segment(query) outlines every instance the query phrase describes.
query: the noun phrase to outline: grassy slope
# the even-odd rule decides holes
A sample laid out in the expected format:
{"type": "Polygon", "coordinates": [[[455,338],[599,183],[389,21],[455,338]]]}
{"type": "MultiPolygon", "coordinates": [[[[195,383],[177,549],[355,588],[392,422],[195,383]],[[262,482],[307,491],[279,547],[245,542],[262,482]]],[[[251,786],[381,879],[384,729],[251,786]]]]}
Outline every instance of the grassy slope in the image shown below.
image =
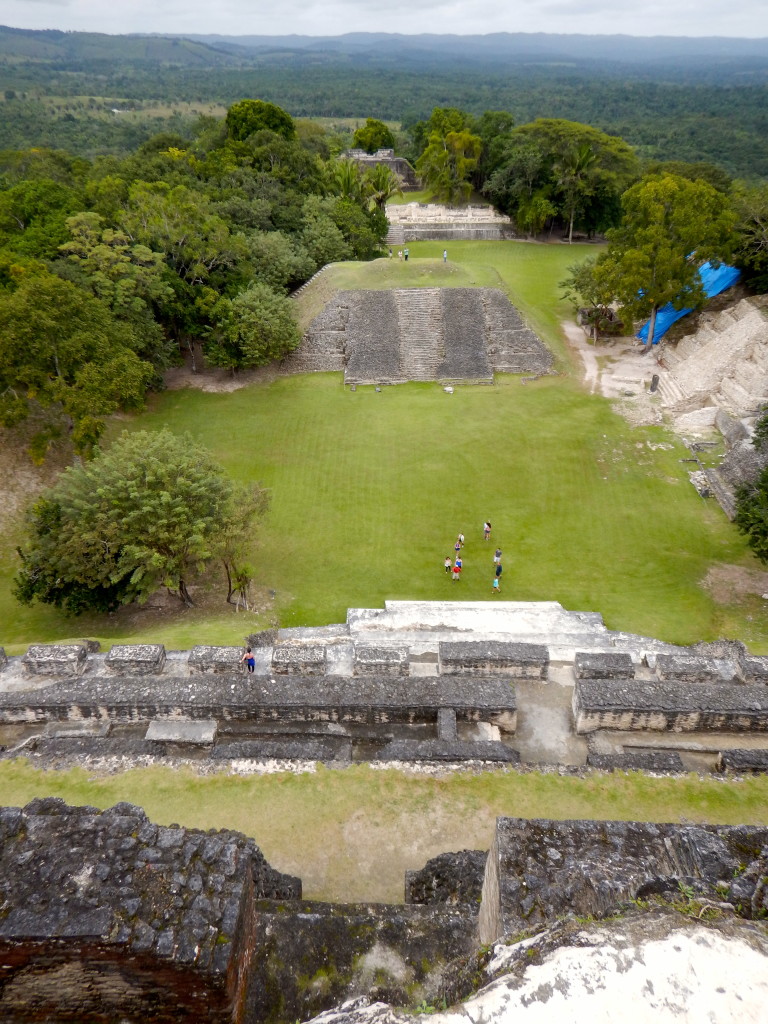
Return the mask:
{"type": "Polygon", "coordinates": [[[691,775],[680,778],[652,778],[635,773],[592,776],[582,779],[554,775],[463,772],[432,777],[408,775],[396,770],[373,770],[365,766],[300,775],[287,773],[243,778],[224,774],[204,777],[167,769],[135,770],[98,779],[83,770],[41,773],[18,761],[0,763],[0,786],[5,804],[20,805],[37,796],[56,795],[71,803],[105,807],[125,799],[143,806],[152,819],[163,824],[179,823],[193,828],[228,827],[253,835],[274,867],[303,877],[305,897],[345,901],[402,901],[403,874],[406,868],[420,868],[428,858],[449,850],[489,848],[495,816],[570,818],[768,824],[768,777],[728,782],[691,775]]]}
{"type": "MultiPolygon", "coordinates": [[[[343,619],[348,606],[380,606],[385,599],[492,599],[489,553],[478,534],[486,516],[494,522],[494,539],[505,551],[503,598],[527,600],[559,599],[568,608],[602,611],[608,625],[686,643],[722,635],[725,629],[764,650],[767,638],[764,623],[716,606],[698,584],[713,562],[749,562],[744,543],[713,503],[703,504],[687,481],[681,445],[657,428],[631,429],[601,399],[586,395],[572,376],[552,377],[523,386],[516,377],[502,377],[494,387],[463,388],[448,396],[433,384],[410,384],[395,388],[344,390],[339,374],[288,377],[223,396],[190,391],[161,394],[129,427],[188,431],[205,444],[236,479],[257,479],[272,488],[272,507],[254,557],[260,585],[275,590],[283,624],[316,624],[343,619]],[[463,581],[452,585],[440,567],[459,529],[468,536],[463,581]],[[651,451],[648,442],[665,441],[670,447],[651,451]]],[[[385,260],[369,265],[340,265],[317,281],[326,298],[335,288],[388,287],[406,284],[503,285],[567,366],[558,324],[564,312],[555,288],[565,269],[589,247],[554,247],[509,243],[453,243],[446,266],[437,258],[444,243],[414,244],[410,263],[385,260]]],[[[3,640],[14,651],[30,640],[82,636],[160,640],[175,648],[198,642],[238,642],[254,623],[223,608],[196,613],[68,620],[49,608],[18,609],[5,586],[0,593],[3,640]]],[[[14,559],[6,548],[4,566],[6,582],[14,559]]],[[[303,301],[313,306],[311,288],[303,301]]]]}

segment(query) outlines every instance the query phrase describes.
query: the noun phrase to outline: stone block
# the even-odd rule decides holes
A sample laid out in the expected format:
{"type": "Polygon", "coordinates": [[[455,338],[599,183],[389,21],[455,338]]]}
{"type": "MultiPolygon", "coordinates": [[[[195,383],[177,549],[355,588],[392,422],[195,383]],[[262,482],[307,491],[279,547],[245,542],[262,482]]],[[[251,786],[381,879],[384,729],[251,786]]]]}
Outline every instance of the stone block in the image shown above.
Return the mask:
{"type": "Polygon", "coordinates": [[[587,754],[587,766],[607,771],[630,771],[634,770],[665,773],[683,773],[685,769],[680,755],[675,751],[632,751],[619,754],[587,754]]]}
{"type": "Polygon", "coordinates": [[[660,679],[667,681],[674,681],[696,683],[716,683],[731,682],[739,677],[738,665],[729,659],[719,659],[693,654],[661,654],[656,656],[656,671],[660,679]]]}
{"type": "Polygon", "coordinates": [[[243,667],[241,660],[243,651],[241,647],[198,645],[189,652],[188,665],[190,672],[197,674],[215,674],[240,672],[243,667]]]}
{"type": "Polygon", "coordinates": [[[84,670],[87,659],[87,651],[84,644],[55,644],[53,645],[31,645],[22,659],[25,671],[30,674],[70,677],[80,675],[84,670]]]}
{"type": "Polygon", "coordinates": [[[455,709],[451,708],[439,708],[437,716],[437,729],[438,739],[443,741],[454,742],[457,740],[457,721],[455,709]]]}
{"type": "Polygon", "coordinates": [[[355,644],[354,651],[354,666],[353,671],[355,676],[370,674],[389,676],[407,676],[409,672],[409,650],[405,647],[390,647],[355,644]]]}
{"type": "Polygon", "coordinates": [[[405,904],[434,905],[448,905],[467,904],[475,911],[480,901],[488,851],[474,850],[462,850],[457,852],[441,854],[429,860],[420,871],[408,870],[405,874],[405,904]]]}
{"type": "Polygon", "coordinates": [[[605,679],[634,678],[635,671],[631,656],[628,652],[617,652],[576,652],[574,660],[574,673],[576,678],[605,679]]]}
{"type": "Polygon", "coordinates": [[[278,674],[295,674],[301,676],[317,676],[324,675],[326,670],[326,649],[325,645],[297,644],[286,643],[275,645],[272,656],[272,670],[278,674]]]}
{"type": "Polygon", "coordinates": [[[624,731],[647,730],[682,732],[697,731],[768,732],[768,688],[762,685],[733,685],[689,684],[682,687],[679,682],[600,680],[577,680],[574,688],[573,710],[577,733],[586,733],[600,729],[624,731]]]}
{"type": "Polygon", "coordinates": [[[740,662],[741,676],[745,683],[752,684],[761,684],[768,685],[768,656],[747,656],[741,656],[740,662]]]}
{"type": "Polygon", "coordinates": [[[52,739],[69,738],[73,739],[90,738],[103,738],[109,735],[111,728],[111,723],[94,719],[69,722],[48,722],[43,729],[43,735],[52,739]]]}
{"type": "Polygon", "coordinates": [[[217,724],[215,720],[182,721],[178,720],[155,720],[150,723],[144,738],[148,741],[205,746],[209,746],[214,743],[217,732],[217,724]]]}
{"type": "Polygon", "coordinates": [[[549,661],[548,649],[545,645],[495,641],[440,641],[439,646],[439,660],[441,674],[454,674],[499,673],[512,678],[532,680],[546,678],[549,661]]]}
{"type": "Polygon", "coordinates": [[[117,674],[141,676],[158,674],[162,672],[166,657],[165,647],[161,644],[140,644],[136,645],[114,645],[106,657],[105,666],[108,671],[117,674]]]}
{"type": "Polygon", "coordinates": [[[503,742],[477,741],[460,741],[396,739],[387,744],[376,756],[376,760],[387,761],[414,761],[461,762],[469,760],[508,763],[519,763],[520,757],[519,752],[508,747],[503,742]]]}
{"type": "Polygon", "coordinates": [[[5,651],[3,647],[0,647],[0,672],[7,666],[8,659],[5,651]]]}
{"type": "Polygon", "coordinates": [[[758,855],[768,835],[766,827],[663,824],[614,821],[565,821],[498,818],[486,869],[479,923],[480,942],[489,943],[524,929],[540,928],[568,914],[601,918],[629,900],[660,888],[666,880],[673,892],[679,892],[678,879],[712,886],[721,880],[731,878],[740,865],[758,855]]]}
{"type": "Polygon", "coordinates": [[[768,749],[757,750],[753,749],[732,749],[721,751],[718,756],[717,769],[722,772],[747,773],[768,773],[768,749]]]}

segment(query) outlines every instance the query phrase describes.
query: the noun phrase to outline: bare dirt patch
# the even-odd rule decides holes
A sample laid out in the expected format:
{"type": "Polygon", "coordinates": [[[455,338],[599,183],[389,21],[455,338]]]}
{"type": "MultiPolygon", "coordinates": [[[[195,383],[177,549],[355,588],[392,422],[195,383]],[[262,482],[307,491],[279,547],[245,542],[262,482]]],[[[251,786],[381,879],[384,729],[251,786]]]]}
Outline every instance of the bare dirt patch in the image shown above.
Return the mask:
{"type": "Polygon", "coordinates": [[[658,395],[651,395],[649,389],[652,376],[659,370],[654,353],[644,354],[644,348],[635,338],[623,337],[592,342],[578,325],[571,321],[563,321],[562,327],[569,344],[580,358],[584,368],[584,382],[591,392],[612,400],[615,410],[634,426],[662,424],[663,420],[661,402],[658,395]]]}
{"type": "Polygon", "coordinates": [[[728,605],[752,597],[768,594],[768,572],[725,563],[721,563],[710,567],[701,585],[707,590],[718,604],[728,605]]]}

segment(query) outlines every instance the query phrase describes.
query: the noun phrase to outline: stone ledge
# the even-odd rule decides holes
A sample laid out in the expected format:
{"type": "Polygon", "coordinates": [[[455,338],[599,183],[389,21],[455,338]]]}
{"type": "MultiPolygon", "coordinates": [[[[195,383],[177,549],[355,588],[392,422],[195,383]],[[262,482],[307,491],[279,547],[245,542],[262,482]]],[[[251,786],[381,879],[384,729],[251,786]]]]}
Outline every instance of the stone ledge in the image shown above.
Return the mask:
{"type": "Polygon", "coordinates": [[[469,760],[488,761],[507,763],[519,763],[520,757],[519,752],[508,747],[501,742],[485,741],[471,741],[417,740],[397,739],[386,745],[376,756],[376,760],[387,761],[422,761],[461,762],[469,760]]]}
{"type": "Polygon", "coordinates": [[[273,672],[284,675],[290,673],[295,673],[302,676],[315,676],[324,675],[326,670],[326,649],[323,645],[307,644],[277,643],[273,649],[271,663],[273,672]]]}
{"type": "Polygon", "coordinates": [[[674,751],[640,751],[617,754],[587,754],[587,766],[607,771],[640,771],[670,773],[684,773],[685,769],[680,755],[674,751]]]}
{"type": "Polygon", "coordinates": [[[576,678],[603,679],[634,678],[635,670],[631,655],[627,652],[580,652],[575,652],[574,665],[574,674],[576,678]]]}
{"type": "Polygon", "coordinates": [[[161,742],[166,743],[210,746],[215,742],[217,731],[217,722],[212,720],[182,721],[173,720],[169,721],[151,721],[145,735],[145,740],[149,742],[161,742]]]}
{"type": "Polygon", "coordinates": [[[85,667],[88,653],[85,644],[56,644],[54,645],[31,645],[21,660],[25,670],[29,674],[62,676],[69,677],[81,675],[85,667]]]}
{"type": "Polygon", "coordinates": [[[354,644],[354,666],[353,671],[355,676],[367,674],[405,676],[409,675],[409,652],[407,647],[386,647],[354,644]]]}
{"type": "Polygon", "coordinates": [[[473,674],[478,672],[499,673],[518,679],[545,679],[549,661],[549,654],[546,645],[497,641],[440,641],[438,645],[441,674],[473,674]]]}
{"type": "Polygon", "coordinates": [[[203,674],[208,673],[217,674],[238,672],[241,668],[241,660],[243,653],[243,648],[230,646],[220,646],[198,645],[189,652],[188,665],[191,673],[198,673],[203,674]]]}
{"type": "Polygon", "coordinates": [[[141,676],[160,674],[167,659],[164,644],[139,644],[137,645],[114,645],[106,656],[104,664],[107,671],[118,674],[141,676]]]}
{"type": "Polygon", "coordinates": [[[717,770],[723,772],[746,773],[768,773],[768,749],[756,750],[744,749],[722,750],[717,759],[717,770]]]}
{"type": "Polygon", "coordinates": [[[657,674],[662,681],[675,681],[697,683],[729,683],[740,680],[739,668],[736,663],[729,659],[720,659],[688,654],[662,654],[656,656],[655,666],[657,674]]]}

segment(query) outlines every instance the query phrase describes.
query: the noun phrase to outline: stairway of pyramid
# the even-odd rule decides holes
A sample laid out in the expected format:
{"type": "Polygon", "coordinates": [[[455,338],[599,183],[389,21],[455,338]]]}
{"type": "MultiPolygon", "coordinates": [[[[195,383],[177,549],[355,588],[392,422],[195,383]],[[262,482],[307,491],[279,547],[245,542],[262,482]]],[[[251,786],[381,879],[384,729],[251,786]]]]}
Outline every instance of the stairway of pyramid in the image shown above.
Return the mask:
{"type": "Polygon", "coordinates": [[[503,292],[495,289],[440,288],[340,291],[312,323],[300,347],[287,362],[286,368],[299,372],[344,370],[346,384],[391,384],[409,381],[438,381],[443,384],[492,384],[494,372],[539,374],[549,372],[553,362],[552,354],[522,319],[503,292]]]}

